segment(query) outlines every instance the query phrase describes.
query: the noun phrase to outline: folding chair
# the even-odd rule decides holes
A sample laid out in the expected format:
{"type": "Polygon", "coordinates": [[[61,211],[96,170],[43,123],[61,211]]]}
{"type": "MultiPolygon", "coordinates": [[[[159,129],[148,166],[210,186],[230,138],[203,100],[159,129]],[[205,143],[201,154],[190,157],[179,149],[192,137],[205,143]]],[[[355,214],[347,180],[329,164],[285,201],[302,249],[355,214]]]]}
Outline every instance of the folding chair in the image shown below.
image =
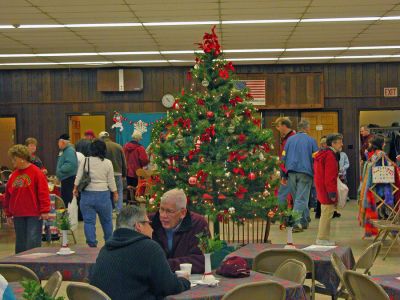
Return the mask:
{"type": "Polygon", "coordinates": [[[307,272],[311,274],[311,289],[307,286],[305,286],[306,292],[311,294],[311,298],[315,300],[315,271],[314,262],[310,256],[306,252],[296,249],[266,249],[257,255],[254,260],[252,269],[257,272],[269,274],[273,275],[280,265],[288,259],[293,259],[297,260],[301,262],[306,266],[307,272]]]}
{"type": "Polygon", "coordinates": [[[358,272],[348,270],[344,272],[343,278],[352,299],[357,300],[364,300],[368,299],[379,300],[389,300],[389,297],[385,291],[382,287],[371,280],[367,275],[358,273],[358,272]]]}
{"type": "Polygon", "coordinates": [[[266,281],[264,282],[248,283],[240,285],[236,287],[232,290],[227,293],[223,296],[222,300],[241,300],[245,299],[258,300],[284,300],[286,297],[286,291],[284,287],[278,283],[270,281],[266,281]]]}
{"type": "Polygon", "coordinates": [[[111,300],[111,298],[105,293],[98,288],[89,284],[76,283],[72,283],[68,285],[66,290],[69,300],[111,300]]]}

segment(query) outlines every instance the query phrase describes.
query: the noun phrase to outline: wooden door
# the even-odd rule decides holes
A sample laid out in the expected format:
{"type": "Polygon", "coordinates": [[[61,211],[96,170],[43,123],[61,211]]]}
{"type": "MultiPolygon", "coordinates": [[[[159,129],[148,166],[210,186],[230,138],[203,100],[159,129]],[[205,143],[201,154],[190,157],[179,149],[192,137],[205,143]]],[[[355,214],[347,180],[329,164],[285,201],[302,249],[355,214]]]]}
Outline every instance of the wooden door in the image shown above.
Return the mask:
{"type": "Polygon", "coordinates": [[[81,139],[81,124],[80,116],[71,116],[69,120],[69,125],[70,133],[71,143],[74,144],[79,140],[81,139]]]}
{"type": "Polygon", "coordinates": [[[316,139],[318,145],[322,136],[325,136],[331,133],[337,133],[339,129],[338,128],[338,112],[301,112],[301,119],[306,119],[310,121],[310,131],[309,135],[316,139]]]}

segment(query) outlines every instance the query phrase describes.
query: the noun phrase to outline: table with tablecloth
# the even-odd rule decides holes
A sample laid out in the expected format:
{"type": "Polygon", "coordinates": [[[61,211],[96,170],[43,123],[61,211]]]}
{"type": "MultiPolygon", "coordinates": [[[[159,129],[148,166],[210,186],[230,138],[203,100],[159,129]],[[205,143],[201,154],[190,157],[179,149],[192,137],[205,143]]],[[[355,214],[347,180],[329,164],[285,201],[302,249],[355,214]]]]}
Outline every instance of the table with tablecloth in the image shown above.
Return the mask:
{"type": "Polygon", "coordinates": [[[225,294],[239,285],[247,283],[251,283],[263,281],[274,281],[279,283],[285,287],[286,291],[286,300],[306,300],[306,294],[302,285],[275,277],[272,276],[251,271],[250,277],[238,278],[229,278],[217,276],[219,282],[218,286],[212,287],[205,285],[198,285],[193,287],[189,290],[179,294],[168,296],[166,300],[217,300],[222,298],[225,294]]]}
{"type": "MultiPolygon", "coordinates": [[[[342,260],[344,264],[348,269],[352,269],[355,263],[354,257],[350,247],[338,246],[327,251],[304,251],[313,259],[315,267],[315,279],[324,285],[326,289],[333,295],[335,294],[340,283],[340,280],[335,271],[331,263],[330,257],[332,253],[336,253],[342,260]]],[[[238,256],[244,258],[250,266],[252,266],[254,258],[261,252],[267,249],[277,249],[282,248],[286,245],[278,244],[258,243],[260,244],[249,244],[228,255],[229,256],[238,256]]],[[[300,250],[308,246],[309,245],[296,245],[296,248],[300,250]]]]}
{"type": "Polygon", "coordinates": [[[388,294],[391,300],[400,300],[400,273],[396,273],[398,274],[384,275],[375,275],[370,277],[374,282],[382,286],[383,288],[388,294]]]}
{"type": "Polygon", "coordinates": [[[35,248],[12,256],[1,258],[0,263],[17,264],[23,265],[33,270],[41,280],[46,280],[56,271],[60,271],[63,277],[63,280],[70,281],[83,281],[87,280],[91,266],[95,264],[100,248],[78,247],[73,247],[72,250],[76,252],[71,255],[56,255],[60,248],[44,247],[39,248],[35,248]]]}

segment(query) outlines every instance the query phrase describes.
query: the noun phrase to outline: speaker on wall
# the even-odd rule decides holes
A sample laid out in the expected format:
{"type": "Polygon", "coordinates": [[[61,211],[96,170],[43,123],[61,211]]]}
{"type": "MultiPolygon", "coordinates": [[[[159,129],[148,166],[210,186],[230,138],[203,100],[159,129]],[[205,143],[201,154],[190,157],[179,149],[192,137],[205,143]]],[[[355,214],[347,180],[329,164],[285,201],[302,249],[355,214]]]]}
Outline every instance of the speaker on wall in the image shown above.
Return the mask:
{"type": "Polygon", "coordinates": [[[137,91],[143,91],[143,73],[141,69],[97,69],[97,91],[106,92],[114,92],[137,91]]]}

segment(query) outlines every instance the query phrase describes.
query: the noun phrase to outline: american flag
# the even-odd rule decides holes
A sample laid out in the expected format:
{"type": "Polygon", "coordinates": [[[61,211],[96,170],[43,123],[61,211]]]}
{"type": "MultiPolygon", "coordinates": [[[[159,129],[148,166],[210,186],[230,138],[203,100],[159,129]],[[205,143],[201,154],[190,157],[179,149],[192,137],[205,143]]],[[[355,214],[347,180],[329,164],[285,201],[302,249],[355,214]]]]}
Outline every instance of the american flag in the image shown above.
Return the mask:
{"type": "Polygon", "coordinates": [[[258,105],[265,105],[266,97],[266,95],[265,80],[239,80],[236,85],[238,89],[242,89],[246,87],[248,88],[250,92],[254,99],[253,104],[258,105]]]}

